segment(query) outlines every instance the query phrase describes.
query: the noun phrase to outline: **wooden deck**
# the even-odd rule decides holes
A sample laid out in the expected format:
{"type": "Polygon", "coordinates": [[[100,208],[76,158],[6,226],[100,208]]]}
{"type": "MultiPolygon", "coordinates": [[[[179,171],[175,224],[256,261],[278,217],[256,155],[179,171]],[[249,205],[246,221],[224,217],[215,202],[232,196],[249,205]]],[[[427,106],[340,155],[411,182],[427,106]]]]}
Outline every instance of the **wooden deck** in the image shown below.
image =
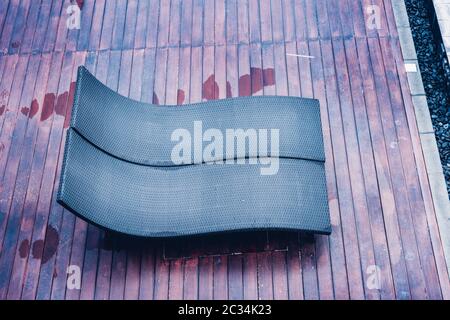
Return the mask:
{"type": "Polygon", "coordinates": [[[450,285],[409,89],[401,55],[391,2],[397,0],[154,0],[94,0],[77,1],[82,8],[81,30],[67,30],[65,10],[71,1],[33,0],[11,0],[0,2],[0,238],[0,299],[7,299],[382,299],[450,299],[450,285]],[[78,219],[55,202],[65,135],[73,97],[77,66],[85,64],[99,79],[118,92],[133,99],[163,104],[178,104],[246,95],[288,95],[318,98],[321,103],[327,161],[326,166],[333,233],[330,237],[277,232],[262,232],[202,237],[164,241],[133,239],[107,233],[78,219]],[[372,4],[381,7],[381,29],[366,29],[365,8],[372,4]],[[68,266],[78,266],[81,271],[81,290],[66,287],[68,266]],[[378,267],[380,271],[379,290],[373,273],[378,267]]]}

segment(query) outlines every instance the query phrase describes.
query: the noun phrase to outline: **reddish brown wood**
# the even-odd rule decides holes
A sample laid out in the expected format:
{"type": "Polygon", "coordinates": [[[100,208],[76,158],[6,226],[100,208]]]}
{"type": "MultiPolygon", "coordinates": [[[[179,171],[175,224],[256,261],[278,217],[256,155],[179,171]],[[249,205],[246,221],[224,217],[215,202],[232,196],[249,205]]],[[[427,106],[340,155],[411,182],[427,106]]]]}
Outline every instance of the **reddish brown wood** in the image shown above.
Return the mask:
{"type": "Polygon", "coordinates": [[[263,0],[237,0],[86,1],[82,7],[81,30],[67,30],[65,11],[71,1],[30,0],[9,0],[0,7],[0,210],[0,297],[12,299],[242,299],[337,299],[360,298],[371,299],[450,298],[450,286],[413,107],[403,63],[391,0],[263,0]],[[103,231],[74,217],[55,202],[64,140],[73,98],[76,66],[85,64],[106,85],[128,97],[150,103],[179,105],[205,100],[254,95],[286,95],[318,98],[320,102],[325,147],[328,196],[333,231],[330,237],[280,232],[250,232],[237,235],[211,235],[181,240],[159,241],[130,238],[103,231]],[[81,290],[72,290],[66,287],[68,265],[81,267],[81,290]],[[381,29],[367,27],[367,7],[376,4],[381,8],[381,29]],[[380,288],[376,290],[368,286],[374,265],[380,269],[380,288]]]}

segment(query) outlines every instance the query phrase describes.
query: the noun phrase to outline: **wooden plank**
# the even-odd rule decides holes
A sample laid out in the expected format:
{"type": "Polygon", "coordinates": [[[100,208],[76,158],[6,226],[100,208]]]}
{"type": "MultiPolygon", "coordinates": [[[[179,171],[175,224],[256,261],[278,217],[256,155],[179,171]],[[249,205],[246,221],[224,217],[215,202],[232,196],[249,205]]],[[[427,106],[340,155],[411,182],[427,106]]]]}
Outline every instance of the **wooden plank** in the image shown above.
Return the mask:
{"type": "Polygon", "coordinates": [[[146,47],[149,48],[154,48],[157,46],[158,36],[158,28],[160,8],[160,1],[151,1],[149,5],[149,13],[147,19],[147,30],[146,47]]]}
{"type": "Polygon", "coordinates": [[[158,25],[158,29],[157,44],[159,48],[164,48],[168,46],[170,26],[170,12],[171,0],[161,0],[160,3],[160,8],[158,25]]]}
{"type": "Polygon", "coordinates": [[[300,300],[304,299],[303,288],[303,280],[301,262],[300,252],[299,245],[299,233],[291,233],[288,245],[288,250],[286,254],[286,261],[288,288],[288,293],[289,299],[294,300],[300,300]]]}
{"type": "Polygon", "coordinates": [[[125,22],[123,42],[122,49],[134,49],[136,35],[138,8],[138,0],[128,0],[127,3],[125,22]]]}
{"type": "Polygon", "coordinates": [[[237,26],[238,34],[238,43],[243,44],[248,44],[250,40],[249,37],[249,7],[248,0],[244,0],[244,1],[239,2],[239,4],[237,7],[237,14],[238,28],[237,26]]]}
{"type": "Polygon", "coordinates": [[[111,276],[109,280],[109,300],[123,300],[125,295],[125,286],[126,276],[127,262],[128,240],[125,236],[117,234],[113,234],[111,239],[112,243],[111,276]]]}
{"type": "MultiPolygon", "coordinates": [[[[76,50],[81,51],[87,50],[89,47],[91,34],[99,31],[99,29],[95,30],[91,30],[93,26],[94,20],[94,13],[96,9],[95,7],[97,6],[95,1],[83,1],[83,6],[81,11],[81,15],[80,28],[78,36],[76,50]]],[[[100,5],[101,7],[101,2],[100,5]]]]}
{"type": "Polygon", "coordinates": [[[394,37],[398,37],[398,31],[397,29],[395,16],[394,14],[392,0],[383,0],[382,3],[383,6],[385,11],[389,32],[388,31],[389,36],[394,37]]]}
{"type": "Polygon", "coordinates": [[[205,46],[203,49],[203,55],[202,76],[203,80],[202,89],[202,101],[210,100],[214,100],[218,98],[216,95],[217,91],[217,84],[215,80],[214,65],[214,46],[205,46]]]}
{"type": "Polygon", "coordinates": [[[184,271],[183,294],[183,299],[187,300],[191,300],[198,299],[199,295],[198,281],[199,275],[199,259],[197,257],[185,259],[184,271]]]}
{"type": "Polygon", "coordinates": [[[165,85],[166,89],[166,104],[171,105],[177,105],[178,95],[178,85],[179,69],[180,49],[177,47],[169,47],[167,55],[168,55],[167,60],[167,74],[165,78],[167,83],[165,85]]]}
{"type": "Polygon", "coordinates": [[[127,0],[117,0],[116,5],[114,19],[114,25],[112,30],[111,49],[123,49],[123,45],[125,28],[126,17],[127,7],[127,0]]]}
{"type": "MultiPolygon", "coordinates": [[[[18,63],[18,55],[8,55],[6,56],[2,56],[2,64],[4,60],[4,70],[2,78],[0,79],[1,83],[0,88],[0,109],[1,107],[0,128],[1,135],[0,139],[3,139],[3,131],[4,125],[8,116],[9,110],[8,104],[11,94],[12,90],[18,90],[18,88],[13,86],[13,83],[18,81],[15,79],[20,78],[15,76],[17,61],[18,63]]],[[[0,154],[0,161],[4,160],[4,145],[2,144],[2,151],[0,154]]],[[[19,85],[22,85],[22,83],[19,82],[19,85]]]]}
{"type": "Polygon", "coordinates": [[[250,253],[244,254],[243,261],[243,268],[242,272],[243,282],[244,299],[249,300],[254,300],[258,299],[258,258],[256,253],[250,253]]]}
{"type": "Polygon", "coordinates": [[[163,254],[162,246],[156,249],[155,270],[154,294],[153,298],[156,300],[167,300],[169,296],[169,280],[170,262],[164,259],[163,254]]]}
{"type": "MultiPolygon", "coordinates": [[[[324,142],[325,152],[327,160],[326,165],[327,185],[332,233],[330,236],[330,249],[333,279],[335,298],[340,300],[349,298],[349,291],[348,276],[346,266],[344,246],[340,221],[340,212],[337,185],[335,172],[336,172],[335,156],[333,152],[331,124],[329,119],[333,116],[330,112],[330,109],[337,104],[337,97],[335,93],[327,88],[332,86],[332,79],[334,71],[334,64],[331,58],[331,45],[330,41],[310,42],[316,44],[314,52],[319,53],[323,62],[315,67],[323,70],[323,81],[322,85],[326,90],[317,92],[317,98],[321,98],[321,105],[325,106],[325,109],[321,109],[321,113],[324,135],[324,142]]],[[[318,76],[319,80],[322,76],[313,73],[314,76],[318,76]]]]}
{"type": "Polygon", "coordinates": [[[199,257],[198,268],[198,298],[201,300],[213,300],[213,257],[209,256],[199,257]]]}
{"type": "Polygon", "coordinates": [[[1,6],[0,7],[0,30],[1,34],[3,32],[4,24],[8,11],[10,3],[10,1],[6,2],[3,2],[1,6]]]}
{"type": "MultiPolygon", "coordinates": [[[[319,35],[321,39],[327,40],[331,38],[331,34],[329,22],[328,23],[329,18],[327,8],[327,4],[328,0],[317,0],[316,3],[316,9],[318,13],[317,16],[317,26],[319,35]]],[[[360,1],[351,1],[354,3],[358,3],[360,1]]],[[[304,38],[302,39],[298,39],[300,40],[304,40],[304,38]]]]}
{"type": "Polygon", "coordinates": [[[261,252],[257,254],[257,273],[258,295],[258,299],[263,300],[272,300],[274,297],[273,281],[272,258],[272,252],[261,252]]]}
{"type": "Polygon", "coordinates": [[[243,262],[244,258],[242,254],[237,254],[235,255],[230,255],[228,258],[228,298],[231,300],[242,300],[244,297],[243,271],[243,262]]]}
{"type": "Polygon", "coordinates": [[[295,10],[294,1],[290,0],[288,1],[282,1],[283,22],[284,38],[285,42],[291,42],[296,40],[296,35],[295,14],[295,10]]]}
{"type": "Polygon", "coordinates": [[[205,30],[203,40],[203,45],[204,47],[209,46],[213,46],[215,41],[215,1],[213,0],[204,0],[203,9],[204,7],[203,29],[205,30]]]}
{"type": "Polygon", "coordinates": [[[226,12],[226,43],[230,45],[233,44],[237,44],[238,40],[238,22],[237,1],[235,0],[228,0],[225,2],[226,12]]]}
{"type": "Polygon", "coordinates": [[[156,49],[156,62],[155,73],[154,84],[153,103],[158,105],[164,103],[166,96],[166,89],[165,87],[166,83],[167,69],[168,47],[159,49],[156,49]]]}
{"type": "Polygon", "coordinates": [[[408,198],[410,202],[412,228],[415,232],[419,259],[425,281],[427,294],[427,298],[434,300],[438,299],[442,299],[436,265],[432,254],[433,250],[428,230],[424,204],[420,192],[420,188],[412,146],[410,133],[408,129],[401,89],[395,63],[395,58],[391,49],[391,45],[389,40],[385,38],[380,38],[381,51],[383,56],[385,75],[387,82],[387,86],[390,94],[392,115],[398,139],[398,148],[400,152],[408,198]]]}
{"type": "MultiPolygon", "coordinates": [[[[38,139],[40,145],[35,148],[41,149],[40,152],[45,155],[44,160],[42,176],[39,193],[31,239],[29,243],[32,247],[28,254],[27,266],[25,270],[23,287],[22,292],[22,299],[35,299],[39,278],[40,267],[43,257],[43,250],[45,242],[45,234],[51,202],[53,186],[56,172],[55,168],[57,159],[54,154],[58,151],[55,139],[50,140],[54,115],[55,104],[60,98],[58,88],[60,80],[60,76],[64,61],[62,53],[54,53],[52,59],[54,61],[51,74],[52,78],[48,81],[46,99],[43,104],[43,108],[40,119],[41,123],[39,128],[38,139]]],[[[64,64],[67,71],[67,66],[71,60],[71,56],[67,55],[64,64]]],[[[52,251],[48,250],[45,257],[46,262],[52,251]]]]}
{"type": "MultiPolygon", "coordinates": [[[[216,83],[214,95],[217,99],[222,99],[226,98],[227,78],[227,70],[228,66],[227,55],[227,50],[226,46],[216,46],[214,54],[215,54],[214,59],[214,67],[215,81],[216,83]]],[[[234,71],[237,75],[237,69],[234,69],[234,71]]]]}
{"type": "MultiPolygon", "coordinates": [[[[361,169],[364,177],[365,195],[367,202],[368,217],[364,218],[370,222],[370,228],[365,226],[366,230],[372,229],[373,245],[376,265],[380,271],[380,286],[379,290],[381,299],[395,299],[395,293],[388,252],[389,249],[386,238],[376,174],[372,145],[371,141],[369,125],[367,121],[367,115],[365,101],[365,97],[363,93],[362,81],[359,68],[357,61],[357,50],[355,40],[345,40],[345,48],[347,57],[347,61],[354,61],[354,63],[348,63],[349,77],[353,102],[353,109],[358,136],[361,161],[362,165],[361,169]]],[[[367,273],[367,267],[362,269],[367,273]]]]}
{"type": "MultiPolygon", "coordinates": [[[[170,15],[169,38],[169,45],[172,46],[179,46],[181,38],[181,14],[182,4],[181,0],[172,0],[171,4],[170,15]]],[[[212,8],[212,15],[214,14],[214,10],[212,8]]],[[[184,29],[183,32],[185,32],[184,29]]]]}
{"type": "MultiPolygon", "coordinates": [[[[28,116],[29,118],[24,139],[23,149],[14,194],[13,206],[10,213],[16,215],[20,220],[20,226],[17,243],[11,247],[17,248],[14,257],[10,257],[13,264],[8,290],[7,299],[20,299],[23,282],[23,276],[27,261],[29,251],[31,246],[30,241],[39,190],[45,156],[44,148],[36,139],[38,135],[38,125],[44,101],[50,67],[51,55],[46,54],[37,58],[41,60],[37,76],[37,81],[34,89],[33,98],[28,116]],[[20,182],[19,176],[23,174],[29,176],[28,180],[21,178],[25,181],[20,182]]],[[[52,80],[56,79],[53,75],[52,80]]]]}
{"type": "Polygon", "coordinates": [[[270,0],[261,0],[260,2],[259,0],[260,10],[260,24],[261,36],[261,40],[263,43],[272,42],[272,22],[271,15],[270,0]]]}
{"type": "Polygon", "coordinates": [[[280,42],[284,40],[284,35],[283,24],[284,14],[282,6],[281,0],[271,0],[270,7],[271,7],[270,12],[271,10],[272,22],[272,29],[273,41],[276,42],[280,42]]]}
{"type": "Polygon", "coordinates": [[[148,103],[152,103],[154,94],[155,72],[156,65],[155,61],[156,57],[156,50],[152,48],[144,50],[144,70],[142,83],[144,88],[142,91],[141,101],[148,103]]]}
{"type": "MultiPolygon", "coordinates": [[[[339,96],[340,91],[339,84],[339,80],[335,70],[332,70],[327,82],[327,92],[333,95],[334,101],[329,101],[329,112],[330,126],[333,143],[333,149],[336,173],[337,190],[339,195],[340,221],[345,249],[346,267],[348,272],[350,295],[351,298],[362,299],[364,296],[364,285],[362,282],[362,274],[360,263],[360,256],[356,231],[356,226],[354,218],[354,208],[352,199],[350,175],[348,164],[348,154],[345,143],[345,132],[346,126],[343,121],[343,117],[340,109],[346,106],[339,96]]],[[[340,40],[332,41],[332,48],[328,46],[335,53],[339,50],[340,40]]],[[[334,53],[322,51],[324,56],[331,54],[331,58],[334,53]]],[[[332,64],[338,64],[337,60],[329,62],[332,64]]]]}
{"type": "Polygon", "coordinates": [[[229,273],[228,264],[229,259],[227,255],[221,255],[219,256],[214,256],[213,259],[213,298],[216,300],[225,300],[229,298],[228,292],[229,288],[228,287],[228,271],[229,273]]]}
{"type": "MultiPolygon", "coordinates": [[[[42,245],[36,249],[35,256],[40,258],[40,270],[37,281],[36,295],[36,299],[50,299],[51,295],[53,279],[55,275],[56,252],[59,246],[63,216],[63,208],[56,203],[56,198],[57,188],[54,188],[53,181],[59,181],[60,169],[59,155],[63,148],[61,143],[64,136],[63,129],[71,79],[72,77],[74,58],[72,53],[67,52],[64,57],[63,66],[60,81],[58,87],[58,98],[55,105],[55,111],[47,150],[46,167],[47,161],[53,176],[51,187],[47,190],[47,203],[48,209],[46,217],[46,223],[37,225],[38,229],[34,233],[35,241],[41,240],[42,245]]],[[[58,266],[61,259],[58,259],[58,266]]],[[[64,233],[64,237],[69,236],[64,233]]],[[[62,274],[66,274],[64,269],[62,274]]]]}
{"type": "Polygon", "coordinates": [[[19,57],[16,67],[14,61],[15,73],[10,91],[8,94],[5,90],[5,104],[1,139],[0,144],[2,147],[2,151],[0,161],[0,175],[2,183],[2,190],[0,190],[0,212],[2,212],[0,223],[0,234],[2,238],[0,242],[0,251],[3,247],[3,240],[7,226],[7,222],[9,218],[9,211],[13,189],[14,188],[15,178],[11,173],[14,172],[18,165],[18,161],[9,165],[8,164],[9,155],[12,143],[12,138],[15,127],[15,124],[20,114],[19,107],[23,89],[26,83],[26,76],[29,60],[28,56],[19,57]],[[12,166],[11,170],[6,169],[12,166]]]}
{"type": "MultiPolygon", "coordinates": [[[[65,30],[61,33],[62,36],[57,38],[56,46],[56,50],[77,51],[77,42],[80,34],[86,29],[90,29],[90,24],[85,26],[80,23],[80,29],[75,28],[71,29],[67,27],[67,8],[72,5],[76,5],[71,2],[67,1],[63,6],[63,11],[60,17],[60,30],[63,29],[65,30]]],[[[83,21],[83,15],[86,14],[81,11],[81,18],[83,21]]],[[[92,14],[92,10],[89,14],[90,15],[92,14]]]]}
{"type": "Polygon", "coordinates": [[[392,106],[390,101],[389,92],[386,81],[386,76],[384,72],[382,57],[379,42],[374,39],[369,39],[369,47],[374,74],[375,87],[378,93],[378,101],[379,111],[382,115],[381,122],[386,143],[386,148],[391,176],[392,187],[396,191],[395,198],[395,202],[397,210],[397,217],[401,236],[408,274],[411,292],[413,299],[425,298],[426,290],[425,280],[421,271],[419,257],[414,230],[412,229],[411,210],[409,200],[405,191],[406,187],[402,164],[398,147],[398,138],[395,129],[395,125],[392,113],[392,106]]]}
{"type": "MultiPolygon", "coordinates": [[[[341,35],[345,38],[351,37],[354,36],[353,24],[351,7],[349,5],[349,1],[347,0],[339,0],[336,4],[338,7],[338,14],[342,28],[342,33],[341,35]]],[[[350,1],[353,2],[353,3],[358,1],[350,1]]]]}
{"type": "Polygon", "coordinates": [[[184,259],[181,258],[170,261],[170,272],[169,289],[168,296],[169,300],[179,300],[183,299],[183,295],[184,273],[184,259]]]}
{"type": "Polygon", "coordinates": [[[181,9],[182,13],[181,14],[180,27],[182,31],[180,35],[180,45],[183,47],[190,46],[191,44],[192,31],[193,11],[193,4],[192,0],[186,0],[181,3],[182,7],[181,9]]]}
{"type": "Polygon", "coordinates": [[[308,28],[306,16],[306,9],[305,11],[306,6],[305,1],[307,0],[295,0],[294,3],[295,24],[296,28],[296,39],[299,40],[306,40],[308,37],[308,28]]]}
{"type": "Polygon", "coordinates": [[[328,21],[330,29],[331,37],[334,38],[339,38],[342,34],[342,27],[340,23],[339,16],[335,11],[336,11],[336,2],[326,1],[327,3],[328,21]]]}
{"type": "Polygon", "coordinates": [[[369,52],[368,44],[366,39],[357,39],[357,48],[366,103],[367,114],[371,136],[372,144],[374,151],[374,157],[377,174],[378,185],[380,192],[384,221],[389,248],[389,252],[396,296],[399,299],[407,299],[411,298],[411,294],[407,274],[405,259],[402,253],[402,245],[399,233],[399,230],[394,199],[394,193],[387,173],[388,163],[384,139],[380,122],[380,116],[377,109],[377,100],[376,91],[370,64],[371,62],[369,52]]]}
{"type": "Polygon", "coordinates": [[[315,237],[301,234],[300,239],[300,257],[302,273],[302,281],[303,285],[304,299],[309,300],[318,300],[320,296],[319,291],[317,269],[317,264],[315,250],[315,237]]]}
{"type": "MultiPolygon", "coordinates": [[[[354,107],[351,93],[351,89],[347,67],[347,62],[345,48],[345,44],[349,45],[349,40],[345,43],[336,40],[333,44],[336,68],[336,76],[338,84],[341,104],[341,113],[343,124],[348,162],[349,177],[354,209],[354,222],[360,255],[360,266],[364,284],[369,282],[371,274],[365,271],[375,265],[374,251],[371,232],[367,232],[370,228],[366,198],[366,193],[363,179],[361,158],[359,152],[359,147],[356,124],[354,117],[354,107]]],[[[379,294],[377,290],[368,288],[364,286],[366,299],[379,299],[379,294]]],[[[348,64],[350,64],[358,57],[356,55],[349,57],[348,64]]]]}
{"type": "Polygon", "coordinates": [[[106,0],[98,0],[94,2],[94,6],[92,9],[92,19],[88,42],[88,46],[87,48],[91,51],[95,51],[99,49],[102,32],[102,26],[105,9],[106,3],[105,5],[106,0]]]}
{"type": "MultiPolygon", "coordinates": [[[[307,28],[306,33],[308,39],[317,39],[319,35],[319,33],[317,25],[317,17],[318,13],[316,9],[316,1],[314,0],[305,0],[305,7],[306,24],[307,28]]],[[[327,1],[328,4],[331,1],[327,1]]]]}
{"type": "Polygon", "coordinates": [[[190,79],[191,51],[190,47],[184,47],[180,49],[180,55],[179,70],[178,81],[177,100],[177,104],[179,105],[190,102],[190,79]]]}
{"type": "Polygon", "coordinates": [[[20,54],[26,54],[31,53],[32,46],[35,32],[37,28],[37,24],[40,11],[41,10],[42,0],[37,1],[33,1],[31,2],[26,23],[24,26],[23,35],[19,42],[15,41],[11,42],[11,52],[15,53],[19,51],[20,48],[20,54]]]}
{"type": "Polygon", "coordinates": [[[102,50],[106,49],[110,49],[112,45],[113,34],[115,19],[115,13],[116,9],[117,1],[106,1],[103,15],[101,33],[100,44],[98,49],[102,50]]]}
{"type": "Polygon", "coordinates": [[[144,300],[149,300],[153,298],[154,279],[155,275],[154,270],[155,272],[155,260],[154,249],[155,245],[149,246],[144,245],[141,249],[141,270],[140,274],[139,299],[144,300]]]}
{"type": "Polygon", "coordinates": [[[98,265],[96,278],[94,298],[97,300],[105,300],[109,299],[110,285],[111,274],[112,252],[112,242],[110,234],[102,230],[100,233],[100,240],[98,258],[98,265]]]}
{"type": "MultiPolygon", "coordinates": [[[[380,25],[376,30],[378,34],[379,37],[396,36],[396,34],[394,35],[391,31],[389,27],[386,13],[384,3],[385,0],[372,0],[372,5],[374,5],[378,7],[380,11],[380,25]]],[[[396,29],[395,23],[392,20],[393,26],[392,24],[393,29],[396,29]]]]}
{"type": "Polygon", "coordinates": [[[141,244],[140,239],[130,238],[127,242],[127,249],[126,253],[127,255],[127,259],[125,281],[125,285],[124,300],[137,300],[139,297],[140,287],[140,279],[141,257],[141,244]]]}
{"type": "Polygon", "coordinates": [[[259,43],[261,40],[260,14],[259,4],[259,0],[248,0],[249,2],[249,39],[251,43],[259,43]]]}
{"type": "Polygon", "coordinates": [[[65,33],[67,28],[64,20],[64,23],[60,23],[60,16],[62,12],[63,8],[63,1],[53,1],[52,4],[49,21],[48,22],[46,31],[43,40],[43,49],[42,47],[43,52],[50,52],[54,50],[57,37],[58,39],[58,34],[63,32],[65,33]]]}
{"type": "Polygon", "coordinates": [[[203,13],[204,1],[202,0],[193,0],[192,9],[192,29],[191,46],[199,46],[203,45],[203,31],[204,33],[203,26],[203,13]]]}
{"type": "Polygon", "coordinates": [[[141,49],[145,48],[146,44],[147,30],[147,19],[149,6],[149,2],[144,0],[139,0],[139,2],[137,12],[137,17],[135,34],[134,43],[134,48],[139,49],[141,49]]]}
{"type": "Polygon", "coordinates": [[[47,28],[49,23],[50,13],[52,8],[52,4],[51,0],[42,0],[40,7],[39,13],[34,32],[34,37],[33,35],[32,43],[26,45],[27,49],[29,48],[29,52],[42,52],[46,34],[47,28]]]}
{"type": "MultiPolygon", "coordinates": [[[[373,6],[373,1],[371,0],[360,0],[361,2],[361,7],[362,13],[366,22],[368,21],[368,10],[372,8],[370,7],[373,6]]],[[[378,36],[377,31],[377,29],[372,26],[368,26],[370,25],[366,23],[365,22],[366,36],[372,38],[372,37],[376,37],[378,36]]],[[[370,10],[371,13],[373,11],[371,10],[370,10]]]]}
{"type": "Polygon", "coordinates": [[[9,48],[10,43],[13,35],[13,30],[15,25],[16,17],[18,14],[20,6],[20,0],[11,0],[8,5],[8,9],[4,21],[2,31],[0,38],[0,50],[5,53],[7,53],[9,48]]]}
{"type": "Polygon", "coordinates": [[[351,12],[351,17],[353,22],[353,26],[354,36],[359,38],[360,37],[365,37],[366,35],[366,20],[365,11],[362,10],[366,9],[362,7],[362,2],[360,1],[348,1],[350,7],[349,9],[351,12]]]}
{"type": "MultiPolygon", "coordinates": [[[[1,251],[0,264],[2,271],[0,279],[0,297],[5,300],[7,293],[9,280],[12,270],[22,214],[23,204],[29,177],[30,157],[33,151],[25,150],[25,157],[22,157],[22,153],[28,121],[28,113],[22,114],[24,109],[19,107],[21,111],[17,110],[14,128],[10,137],[10,145],[6,150],[9,152],[3,156],[7,158],[2,177],[1,208],[1,212],[4,212],[6,225],[3,239],[1,246],[1,251]]],[[[30,106],[32,101],[36,79],[40,62],[40,56],[34,56],[30,58],[25,75],[25,82],[18,102],[18,106],[30,106]]]]}
{"type": "Polygon", "coordinates": [[[225,0],[215,0],[214,3],[214,45],[219,46],[226,44],[226,7],[225,0]]]}
{"type": "Polygon", "coordinates": [[[1,129],[3,125],[3,114],[5,113],[6,109],[6,104],[9,94],[9,90],[6,90],[5,87],[9,87],[10,89],[11,82],[9,82],[9,86],[6,84],[8,83],[6,79],[11,79],[12,82],[12,75],[9,75],[9,78],[6,73],[6,69],[7,61],[9,56],[0,55],[0,137],[1,135],[1,129]]]}

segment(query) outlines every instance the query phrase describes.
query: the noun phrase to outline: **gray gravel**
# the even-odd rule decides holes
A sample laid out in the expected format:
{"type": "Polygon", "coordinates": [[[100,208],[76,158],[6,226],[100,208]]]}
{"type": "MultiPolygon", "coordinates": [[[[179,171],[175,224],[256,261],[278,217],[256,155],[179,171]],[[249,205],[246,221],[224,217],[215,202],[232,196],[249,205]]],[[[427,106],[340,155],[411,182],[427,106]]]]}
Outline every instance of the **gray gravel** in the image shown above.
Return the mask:
{"type": "Polygon", "coordinates": [[[432,31],[432,14],[426,5],[429,0],[405,0],[409,18],[424,84],[433,124],[439,149],[447,185],[447,189],[450,196],[450,89],[450,78],[446,75],[438,49],[438,42],[432,31]]]}

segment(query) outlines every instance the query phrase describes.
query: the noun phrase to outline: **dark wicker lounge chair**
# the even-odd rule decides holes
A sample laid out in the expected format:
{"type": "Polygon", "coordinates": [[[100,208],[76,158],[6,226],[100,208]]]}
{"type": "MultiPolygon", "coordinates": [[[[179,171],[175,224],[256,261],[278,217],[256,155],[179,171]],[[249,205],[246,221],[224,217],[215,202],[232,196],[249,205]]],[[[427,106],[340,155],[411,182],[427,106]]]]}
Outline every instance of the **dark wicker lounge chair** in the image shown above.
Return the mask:
{"type": "MultiPolygon", "coordinates": [[[[84,68],[80,66],[71,123],[67,136],[58,197],[58,202],[82,218],[108,229],[127,234],[150,237],[164,237],[245,230],[293,230],[324,234],[331,233],[326,187],[322,134],[318,100],[287,97],[251,97],[221,100],[182,106],[156,106],[133,101],[117,94],[102,84],[84,68]],[[194,136],[199,123],[205,131],[213,128],[222,133],[229,128],[238,128],[245,132],[250,129],[279,130],[279,139],[275,140],[269,135],[266,149],[245,147],[245,152],[228,152],[223,141],[223,152],[216,152],[207,159],[192,146],[193,152],[184,155],[183,163],[175,163],[173,159],[174,137],[173,133],[180,129],[192,130],[194,136]],[[278,162],[275,174],[260,174],[276,158],[278,162]]],[[[208,143],[200,143],[202,148],[208,143]]]]}

